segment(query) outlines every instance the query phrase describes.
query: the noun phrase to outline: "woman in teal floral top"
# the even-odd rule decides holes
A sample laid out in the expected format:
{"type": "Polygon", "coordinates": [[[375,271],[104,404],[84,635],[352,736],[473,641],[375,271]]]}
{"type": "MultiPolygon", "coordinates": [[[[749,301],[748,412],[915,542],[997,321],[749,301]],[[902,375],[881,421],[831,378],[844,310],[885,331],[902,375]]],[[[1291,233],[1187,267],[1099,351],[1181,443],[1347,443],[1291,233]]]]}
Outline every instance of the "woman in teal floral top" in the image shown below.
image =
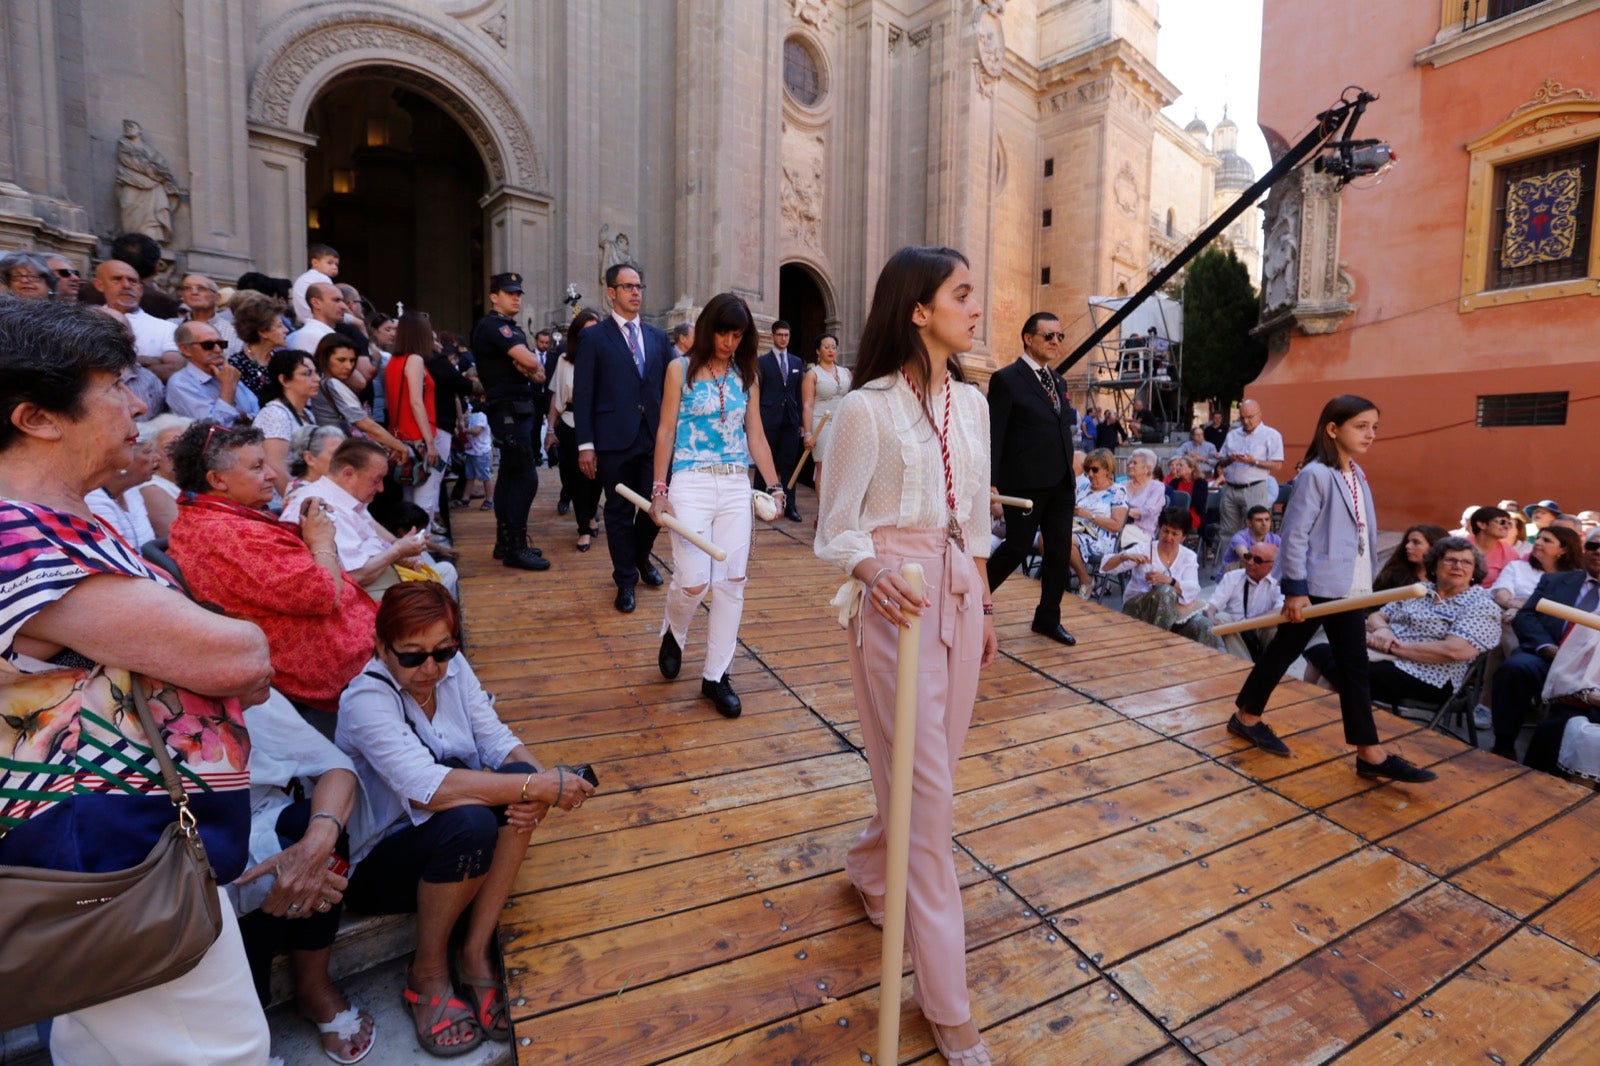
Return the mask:
{"type": "Polygon", "coordinates": [[[677,534],[672,536],[674,572],[667,599],[658,664],[665,678],[676,678],[693,613],[713,588],[701,692],[724,717],[738,717],[742,707],[728,677],[742,614],[751,532],[752,504],[748,469],[752,461],[782,508],[782,490],[761,425],[756,360],[756,333],[748,307],[741,298],[725,292],[712,298],[696,321],[695,342],[686,359],[673,359],[668,366],[655,453],[651,516],[659,523],[669,513],[728,552],[726,560],[718,562],[677,534]]]}

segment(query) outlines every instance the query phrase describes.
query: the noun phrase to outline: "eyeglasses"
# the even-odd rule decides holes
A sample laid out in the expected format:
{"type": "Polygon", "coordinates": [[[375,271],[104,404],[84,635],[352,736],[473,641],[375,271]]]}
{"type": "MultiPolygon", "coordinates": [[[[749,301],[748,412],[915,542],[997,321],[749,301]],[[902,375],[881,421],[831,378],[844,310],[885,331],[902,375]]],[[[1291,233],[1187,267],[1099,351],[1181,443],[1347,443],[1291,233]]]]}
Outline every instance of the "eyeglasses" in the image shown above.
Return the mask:
{"type": "Polygon", "coordinates": [[[1455,567],[1469,568],[1475,566],[1475,559],[1471,559],[1455,557],[1447,557],[1439,560],[1439,565],[1447,565],[1455,567]]]}
{"type": "Polygon", "coordinates": [[[15,271],[8,275],[8,279],[11,283],[26,282],[38,282],[42,283],[46,281],[45,276],[35,272],[29,271],[15,271]]]}
{"type": "Polygon", "coordinates": [[[1048,332],[1036,334],[1047,342],[1058,342],[1064,340],[1065,336],[1064,332],[1057,331],[1053,332],[1048,332]]]}
{"type": "Polygon", "coordinates": [[[459,651],[459,646],[454,644],[430,651],[411,651],[403,652],[390,648],[399,666],[409,669],[419,667],[430,658],[437,663],[445,663],[451,660],[459,651]]]}
{"type": "Polygon", "coordinates": [[[1584,550],[1587,552],[1600,552],[1600,541],[1590,541],[1584,544],[1584,550]]]}
{"type": "Polygon", "coordinates": [[[646,286],[642,283],[620,283],[612,287],[616,290],[626,292],[643,292],[646,286]]]}
{"type": "Polygon", "coordinates": [[[54,272],[59,278],[66,279],[80,276],[78,270],[68,267],[66,268],[55,268],[54,272]]]}
{"type": "Polygon", "coordinates": [[[1253,554],[1247,554],[1243,556],[1244,563],[1267,564],[1273,563],[1275,560],[1271,558],[1263,557],[1253,554]]]}
{"type": "Polygon", "coordinates": [[[213,351],[220,350],[226,347],[226,342],[219,339],[213,339],[188,342],[191,346],[200,348],[207,351],[213,351]]]}

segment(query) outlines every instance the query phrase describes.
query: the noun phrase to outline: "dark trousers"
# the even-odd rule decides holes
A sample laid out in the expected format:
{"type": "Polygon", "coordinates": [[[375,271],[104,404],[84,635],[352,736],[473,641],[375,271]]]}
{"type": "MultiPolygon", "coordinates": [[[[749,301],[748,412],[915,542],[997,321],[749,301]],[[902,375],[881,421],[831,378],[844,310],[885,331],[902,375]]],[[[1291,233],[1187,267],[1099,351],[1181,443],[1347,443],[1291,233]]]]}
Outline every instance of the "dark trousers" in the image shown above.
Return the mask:
{"type": "Polygon", "coordinates": [[[598,510],[601,487],[600,481],[583,476],[578,464],[578,453],[575,429],[558,420],[556,429],[559,453],[559,473],[563,490],[563,497],[571,500],[579,535],[588,533],[598,510]]]}
{"type": "MultiPolygon", "coordinates": [[[[766,432],[769,447],[779,482],[786,486],[797,465],[803,448],[803,443],[799,435],[798,425],[785,422],[766,432]]],[[[793,499],[789,496],[786,509],[792,512],[796,511],[793,499]]]]}
{"type": "Polygon", "coordinates": [[[1524,762],[1530,768],[1549,773],[1557,773],[1559,752],[1568,721],[1575,717],[1583,717],[1592,723],[1600,723],[1600,709],[1581,703],[1558,701],[1552,704],[1548,715],[1534,730],[1524,762]]]}
{"type": "MultiPolygon", "coordinates": [[[[281,950],[314,951],[329,947],[335,942],[343,906],[340,902],[325,912],[315,912],[305,917],[292,919],[270,915],[259,909],[240,917],[239,927],[252,977],[260,1002],[265,1006],[269,1000],[270,969],[273,957],[281,950]]],[[[282,810],[275,826],[281,844],[286,848],[301,839],[308,828],[311,811],[310,799],[302,799],[282,810]]],[[[342,833],[334,851],[339,855],[349,855],[348,836],[342,833]]]]}
{"type": "Polygon", "coordinates": [[[497,521],[519,531],[527,527],[531,507],[538,490],[538,478],[532,437],[534,421],[530,403],[526,405],[531,413],[519,414],[510,403],[498,402],[490,405],[489,418],[494,443],[500,450],[500,464],[494,494],[494,509],[497,521]]]}
{"type": "Polygon", "coordinates": [[[1035,626],[1053,626],[1059,624],[1061,615],[1060,607],[1070,572],[1071,533],[1075,502],[1075,480],[1069,471],[1068,479],[1056,487],[1031,489],[1024,493],[1034,501],[1032,512],[1005,506],[1006,539],[988,561],[988,578],[991,590],[997,589],[1023,562],[1030,552],[1036,532],[1042,532],[1041,596],[1033,618],[1035,626]]]}
{"type": "MultiPolygon", "coordinates": [[[[1236,706],[1244,713],[1259,715],[1264,712],[1269,698],[1289,666],[1302,652],[1319,627],[1326,631],[1331,657],[1328,664],[1338,672],[1338,689],[1346,743],[1356,746],[1377,745],[1379,741],[1372,713],[1365,639],[1365,612],[1348,611],[1297,624],[1285,622],[1278,625],[1276,635],[1255,664],[1236,699],[1236,706]]],[[[1328,597],[1312,597],[1312,603],[1328,602],[1328,597]]]]}
{"type": "Polygon", "coordinates": [[[605,490],[604,520],[608,550],[613,564],[613,578],[619,589],[631,589],[638,583],[640,567],[647,565],[659,528],[649,516],[637,510],[636,506],[612,490],[619,483],[626,485],[646,499],[650,499],[653,476],[653,453],[649,445],[636,442],[635,448],[625,451],[597,451],[597,463],[600,486],[605,490]]]}
{"type": "MultiPolygon", "coordinates": [[[[1369,690],[1372,700],[1394,707],[1404,700],[1437,705],[1450,697],[1452,688],[1431,685],[1406,672],[1396,663],[1388,660],[1368,661],[1369,690]]],[[[1337,690],[1342,680],[1338,663],[1330,645],[1308,646],[1303,653],[1306,660],[1319,670],[1337,690]]]]}
{"type": "Polygon", "coordinates": [[[1523,724],[1529,718],[1541,699],[1542,690],[1551,663],[1538,654],[1518,649],[1495,672],[1492,688],[1494,745],[1505,749],[1514,746],[1523,724]]]}

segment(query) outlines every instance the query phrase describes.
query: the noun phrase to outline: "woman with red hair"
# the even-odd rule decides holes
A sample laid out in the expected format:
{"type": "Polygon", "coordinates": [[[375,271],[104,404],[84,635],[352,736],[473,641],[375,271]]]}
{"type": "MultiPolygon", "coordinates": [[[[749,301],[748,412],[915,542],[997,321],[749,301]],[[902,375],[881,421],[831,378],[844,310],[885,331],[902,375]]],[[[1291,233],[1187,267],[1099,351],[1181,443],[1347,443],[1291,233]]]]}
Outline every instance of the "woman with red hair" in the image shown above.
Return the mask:
{"type": "Polygon", "coordinates": [[[495,948],[497,924],[527,850],[528,837],[553,806],[571,811],[594,787],[570,766],[545,769],[500,719],[460,649],[458,605],[441,584],[411,581],[388,588],[376,616],[376,649],[367,669],[349,685],[341,702],[336,742],[353,760],[381,840],[354,871],[345,897],[351,909],[368,914],[417,912],[416,950],[403,996],[413,1007],[418,1045],[432,1055],[460,1055],[486,1038],[510,1041],[504,977],[495,948]],[[460,999],[451,984],[450,936],[463,914],[467,927],[454,968],[464,989],[460,999]]]}

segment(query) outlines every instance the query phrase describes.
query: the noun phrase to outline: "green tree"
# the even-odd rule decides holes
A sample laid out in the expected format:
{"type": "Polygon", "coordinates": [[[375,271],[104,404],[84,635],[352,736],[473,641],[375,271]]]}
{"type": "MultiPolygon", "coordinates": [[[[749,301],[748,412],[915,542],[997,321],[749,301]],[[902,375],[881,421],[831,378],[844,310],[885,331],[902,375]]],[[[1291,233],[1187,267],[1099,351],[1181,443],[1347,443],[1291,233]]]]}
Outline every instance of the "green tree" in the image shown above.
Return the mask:
{"type": "Polygon", "coordinates": [[[1267,360],[1264,339],[1250,335],[1259,320],[1259,300],[1246,268],[1233,251],[1210,247],[1201,252],[1186,269],[1184,284],[1184,337],[1182,357],[1182,385],[1191,402],[1211,401],[1224,411],[1243,397],[1244,387],[1258,376],[1267,360]]]}

